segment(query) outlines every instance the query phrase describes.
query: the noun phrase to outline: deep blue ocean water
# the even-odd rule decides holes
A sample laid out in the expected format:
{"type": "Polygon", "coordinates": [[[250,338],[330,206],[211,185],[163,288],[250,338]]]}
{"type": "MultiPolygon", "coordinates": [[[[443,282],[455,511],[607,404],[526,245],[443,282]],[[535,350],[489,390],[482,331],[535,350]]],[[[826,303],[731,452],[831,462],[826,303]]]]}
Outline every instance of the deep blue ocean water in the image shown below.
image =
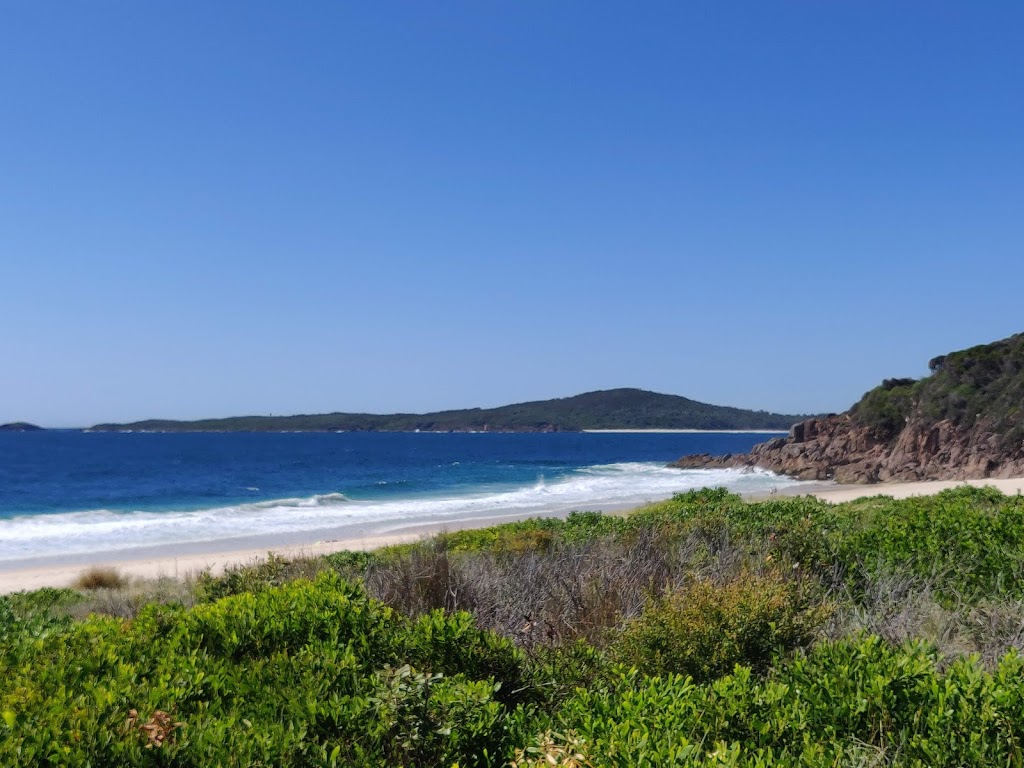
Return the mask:
{"type": "Polygon", "coordinates": [[[602,508],[668,497],[675,491],[705,485],[724,485],[752,492],[791,482],[762,473],[743,475],[726,471],[683,472],[664,468],[665,463],[685,454],[744,452],[771,435],[711,433],[687,434],[623,434],[249,433],[91,433],[53,431],[37,433],[0,433],[0,561],[127,548],[141,544],[170,546],[250,537],[275,538],[350,528],[385,530],[405,524],[450,521],[496,514],[549,513],[575,508],[602,508]]]}

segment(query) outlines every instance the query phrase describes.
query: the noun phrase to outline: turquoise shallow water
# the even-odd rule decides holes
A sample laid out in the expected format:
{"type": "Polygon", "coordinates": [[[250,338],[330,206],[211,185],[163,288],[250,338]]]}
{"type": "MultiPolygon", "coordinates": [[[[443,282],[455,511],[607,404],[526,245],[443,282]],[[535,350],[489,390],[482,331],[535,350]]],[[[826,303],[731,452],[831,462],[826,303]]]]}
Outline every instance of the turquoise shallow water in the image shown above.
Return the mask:
{"type": "Polygon", "coordinates": [[[793,482],[763,473],[743,474],[726,471],[683,472],[664,468],[665,463],[683,454],[743,452],[771,435],[710,433],[688,434],[579,434],[292,433],[286,434],[216,433],[185,434],[56,432],[0,434],[0,562],[139,546],[175,545],[251,537],[270,539],[357,527],[363,531],[500,514],[543,514],[575,508],[601,508],[667,497],[678,490],[705,485],[722,485],[753,492],[793,482]]]}

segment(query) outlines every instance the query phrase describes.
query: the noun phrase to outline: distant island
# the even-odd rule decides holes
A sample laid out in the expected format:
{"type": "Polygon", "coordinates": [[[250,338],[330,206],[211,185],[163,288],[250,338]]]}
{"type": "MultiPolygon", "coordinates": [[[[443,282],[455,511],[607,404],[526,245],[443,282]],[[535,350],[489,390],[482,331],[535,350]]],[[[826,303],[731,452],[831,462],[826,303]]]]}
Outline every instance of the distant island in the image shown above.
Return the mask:
{"type": "Polygon", "coordinates": [[[13,423],[0,424],[0,432],[30,432],[43,431],[44,428],[27,422],[11,422],[13,423]]]}
{"type": "Polygon", "coordinates": [[[487,409],[478,408],[421,414],[394,414],[334,413],[315,415],[271,416],[249,416],[191,421],[150,420],[121,424],[98,424],[91,431],[203,432],[208,431],[255,432],[402,431],[443,432],[574,432],[593,430],[695,429],[700,430],[784,430],[794,423],[806,419],[806,415],[786,415],[707,404],[683,397],[629,388],[584,393],[571,397],[522,403],[487,409]]]}
{"type": "Polygon", "coordinates": [[[756,466],[804,479],[831,479],[846,483],[1024,477],[1024,332],[1009,338],[936,357],[928,363],[932,374],[919,380],[902,378],[886,379],[843,414],[808,419],[794,425],[787,438],[779,437],[755,447],[749,454],[715,457],[705,454],[684,457],[671,465],[682,469],[756,466]]]}

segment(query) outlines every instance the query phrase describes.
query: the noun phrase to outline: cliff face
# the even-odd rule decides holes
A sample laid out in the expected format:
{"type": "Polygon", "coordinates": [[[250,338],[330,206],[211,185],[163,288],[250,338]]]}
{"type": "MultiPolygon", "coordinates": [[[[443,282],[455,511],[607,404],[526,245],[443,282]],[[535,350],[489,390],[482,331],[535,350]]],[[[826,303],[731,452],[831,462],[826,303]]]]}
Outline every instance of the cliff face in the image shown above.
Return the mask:
{"type": "Polygon", "coordinates": [[[749,454],[717,457],[707,455],[687,456],[670,465],[681,468],[760,467],[802,479],[860,483],[1024,476],[1024,333],[1002,341],[931,360],[932,375],[919,381],[904,379],[889,380],[867,393],[848,413],[803,421],[791,427],[789,436],[758,445],[749,454]]]}
{"type": "Polygon", "coordinates": [[[881,441],[869,428],[859,423],[848,414],[819,418],[795,424],[787,438],[779,437],[757,446],[748,454],[714,457],[706,454],[684,457],[670,465],[679,468],[714,468],[754,466],[807,480],[834,480],[841,483],[874,483],[892,481],[955,480],[976,478],[1024,476],[1024,456],[1008,454],[1000,445],[1000,436],[983,428],[961,429],[948,420],[932,423],[910,422],[893,442],[881,441]]]}

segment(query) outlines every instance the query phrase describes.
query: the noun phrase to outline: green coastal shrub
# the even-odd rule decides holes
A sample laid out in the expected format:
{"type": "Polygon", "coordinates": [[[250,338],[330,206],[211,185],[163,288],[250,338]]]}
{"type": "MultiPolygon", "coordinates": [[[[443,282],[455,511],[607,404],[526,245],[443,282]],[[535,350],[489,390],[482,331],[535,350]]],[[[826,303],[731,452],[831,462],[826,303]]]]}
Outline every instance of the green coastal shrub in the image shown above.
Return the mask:
{"type": "Polygon", "coordinates": [[[982,671],[973,658],[957,660],[944,670],[935,650],[917,643],[893,649],[874,637],[823,645],[783,665],[765,680],[758,677],[747,667],[737,667],[733,674],[702,686],[686,676],[645,677],[634,671],[623,675],[615,686],[599,690],[581,689],[565,704],[547,731],[571,735],[564,744],[580,756],[579,765],[649,768],[721,766],[810,768],[845,765],[944,766],[1019,766],[1024,756],[1024,661],[1016,655],[1007,656],[992,674],[982,671]]]}
{"type": "Polygon", "coordinates": [[[895,501],[887,498],[874,508],[868,518],[842,532],[833,535],[837,558],[855,574],[859,570],[904,569],[932,583],[938,594],[949,600],[970,602],[1005,595],[1024,598],[1024,496],[1003,496],[997,489],[964,486],[934,495],[895,501]]]}
{"type": "Polygon", "coordinates": [[[132,621],[95,617],[26,641],[16,658],[0,662],[0,765],[85,766],[167,765],[181,766],[478,765],[491,765],[511,748],[506,729],[510,702],[523,686],[523,658],[510,642],[477,629],[470,616],[432,614],[412,622],[330,573],[318,578],[233,596],[189,609],[171,605],[151,605],[132,621]]]}
{"type": "Polygon", "coordinates": [[[1024,663],[1004,650],[1021,643],[1019,601],[1024,598],[1024,498],[964,487],[932,497],[896,501],[882,496],[836,506],[808,498],[776,498],[749,504],[720,489],[685,493],[625,516],[577,513],[564,520],[531,520],[380,551],[291,560],[275,558],[200,579],[191,594],[132,609],[129,620],[111,617],[72,618],[103,607],[107,591],[44,590],[0,597],[0,766],[508,766],[643,766],[1024,765],[1024,663]],[[922,632],[927,616],[902,608],[900,591],[879,598],[871,589],[887,573],[946,602],[934,610],[989,638],[987,646],[945,642],[941,631],[922,632]],[[839,637],[851,627],[867,627],[893,639],[925,634],[951,651],[945,660],[930,645],[891,646],[871,636],[824,643],[821,636],[839,637]],[[849,614],[888,618],[847,624],[827,618],[827,594],[849,614]],[[988,667],[954,654],[981,648],[988,667]]]}
{"type": "Polygon", "coordinates": [[[914,379],[887,379],[879,386],[867,392],[852,409],[853,417],[870,428],[878,439],[885,441],[895,438],[903,429],[914,408],[915,394],[921,385],[914,379]]]}
{"type": "Polygon", "coordinates": [[[723,585],[697,581],[670,592],[650,604],[641,616],[629,622],[612,649],[614,657],[648,675],[681,674],[702,682],[730,673],[736,664],[743,664],[760,671],[766,668],[776,653],[791,650],[809,642],[825,616],[825,608],[811,598],[811,590],[797,580],[785,580],[776,571],[761,575],[749,574],[723,585]]]}
{"type": "Polygon", "coordinates": [[[0,669],[17,666],[22,655],[27,652],[33,642],[67,629],[73,624],[65,611],[82,600],[81,595],[73,590],[44,588],[30,592],[23,592],[0,596],[0,669]]]}

